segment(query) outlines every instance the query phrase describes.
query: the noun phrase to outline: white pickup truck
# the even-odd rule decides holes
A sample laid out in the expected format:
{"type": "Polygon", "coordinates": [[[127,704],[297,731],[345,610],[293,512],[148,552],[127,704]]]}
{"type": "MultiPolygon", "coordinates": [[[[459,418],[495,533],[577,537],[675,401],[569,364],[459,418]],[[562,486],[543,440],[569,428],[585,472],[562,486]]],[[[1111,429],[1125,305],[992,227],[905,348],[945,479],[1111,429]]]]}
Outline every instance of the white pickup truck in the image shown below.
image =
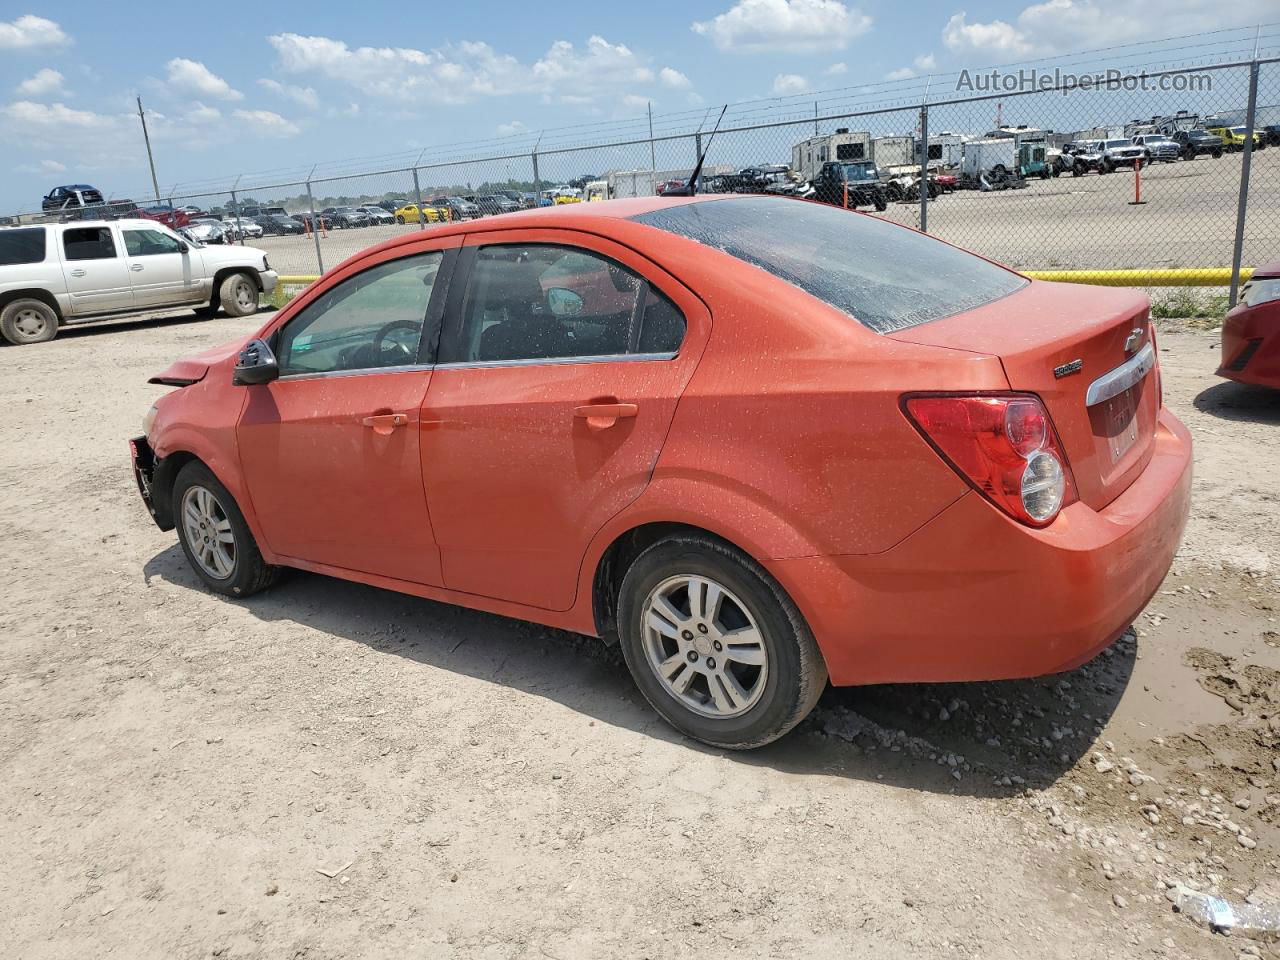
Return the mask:
{"type": "Polygon", "coordinates": [[[232,316],[244,316],[257,311],[260,296],[274,291],[278,278],[261,249],[243,246],[202,246],[183,239],[163,224],[141,218],[0,227],[0,337],[17,346],[51,340],[61,325],[172,309],[193,308],[199,314],[211,315],[220,307],[232,316]]]}

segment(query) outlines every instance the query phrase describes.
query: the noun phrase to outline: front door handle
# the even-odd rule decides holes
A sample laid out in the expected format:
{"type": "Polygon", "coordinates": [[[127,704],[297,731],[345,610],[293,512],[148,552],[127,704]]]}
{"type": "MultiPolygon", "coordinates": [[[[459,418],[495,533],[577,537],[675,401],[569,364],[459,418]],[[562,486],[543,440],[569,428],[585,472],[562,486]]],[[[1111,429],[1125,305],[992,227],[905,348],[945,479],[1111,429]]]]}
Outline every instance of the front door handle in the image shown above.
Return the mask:
{"type": "Polygon", "coordinates": [[[362,425],[371,428],[380,435],[389,435],[397,428],[404,425],[408,422],[408,415],[401,413],[384,414],[365,417],[361,420],[362,425]]]}
{"type": "Polygon", "coordinates": [[[638,416],[638,405],[631,403],[597,403],[579,406],[574,409],[574,416],[578,418],[585,418],[589,429],[602,430],[614,426],[619,419],[632,418],[638,416]]]}
{"type": "Polygon", "coordinates": [[[135,272],[139,272],[144,269],[144,265],[139,263],[131,264],[131,270],[135,272]]]}
{"type": "Polygon", "coordinates": [[[77,278],[86,276],[86,270],[82,269],[74,269],[70,272],[72,276],[77,278]]]}

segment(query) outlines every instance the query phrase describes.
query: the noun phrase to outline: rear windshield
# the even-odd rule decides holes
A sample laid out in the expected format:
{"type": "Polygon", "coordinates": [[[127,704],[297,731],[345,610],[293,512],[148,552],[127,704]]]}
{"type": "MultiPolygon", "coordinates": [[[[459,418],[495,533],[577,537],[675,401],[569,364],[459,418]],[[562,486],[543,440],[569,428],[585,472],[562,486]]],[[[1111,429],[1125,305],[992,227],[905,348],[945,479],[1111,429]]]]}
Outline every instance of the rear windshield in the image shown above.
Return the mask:
{"type": "Polygon", "coordinates": [[[38,263],[44,261],[46,252],[46,231],[41,227],[31,229],[8,229],[0,230],[0,266],[38,263]]]}
{"type": "Polygon", "coordinates": [[[924,235],[872,217],[822,204],[782,198],[745,197],[679,205],[635,216],[632,220],[694,240],[762,269],[857,319],[863,326],[882,334],[908,328],[992,302],[1023,287],[1028,281],[1014,273],[924,235]]]}

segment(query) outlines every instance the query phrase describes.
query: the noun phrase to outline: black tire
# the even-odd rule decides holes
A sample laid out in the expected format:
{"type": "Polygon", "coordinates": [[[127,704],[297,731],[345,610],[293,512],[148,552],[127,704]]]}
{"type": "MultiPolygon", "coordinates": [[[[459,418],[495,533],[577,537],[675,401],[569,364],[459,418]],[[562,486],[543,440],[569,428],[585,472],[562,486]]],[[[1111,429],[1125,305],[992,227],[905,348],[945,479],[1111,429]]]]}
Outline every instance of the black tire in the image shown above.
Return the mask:
{"type": "Polygon", "coordinates": [[[172,499],[173,515],[179,542],[189,564],[208,589],[231,597],[247,597],[269,587],[279,579],[283,569],[265,563],[243,516],[233,497],[204,464],[193,460],[181,468],[174,482],[172,499]],[[212,496],[222,515],[229,524],[234,541],[234,555],[229,575],[221,577],[212,575],[194,553],[184,514],[184,502],[189,490],[202,489],[212,496]]]}
{"type": "MultiPolygon", "coordinates": [[[[730,749],[751,749],[772,742],[787,733],[809,714],[827,683],[827,668],[814,638],[798,609],[777,582],[757,563],[721,541],[698,534],[680,534],[659,541],[640,554],[623,577],[618,600],[618,628],[622,652],[636,684],[655,710],[677,730],[708,745],[730,749]],[[767,661],[763,679],[755,679],[762,687],[755,702],[744,712],[728,717],[705,716],[686,704],[660,678],[646,649],[646,632],[642,621],[649,596],[662,584],[679,575],[702,577],[715,581],[738,599],[756,622],[767,661]]],[[[704,656],[703,665],[716,666],[704,656]]]]}
{"type": "Polygon", "coordinates": [[[44,301],[28,298],[14,300],[6,305],[0,313],[0,337],[12,344],[18,346],[50,341],[56,336],[59,324],[57,312],[44,301]]]}
{"type": "Polygon", "coordinates": [[[1211,155],[1214,159],[1220,159],[1223,154],[1222,148],[1213,148],[1211,155]]]}
{"type": "Polygon", "coordinates": [[[1101,174],[1110,174],[1114,168],[1109,162],[1104,162],[1099,165],[1098,172],[1101,174]]]}
{"type": "Polygon", "coordinates": [[[226,277],[222,282],[219,289],[219,300],[223,310],[231,317],[245,317],[257,312],[259,304],[259,291],[256,280],[245,272],[237,272],[226,277]]]}
{"type": "Polygon", "coordinates": [[[877,212],[883,212],[887,209],[888,203],[884,196],[878,193],[874,199],[874,207],[877,212]]]}
{"type": "Polygon", "coordinates": [[[1082,177],[1085,171],[1082,165],[1078,164],[1073,164],[1071,169],[1072,177],[1082,177]]]}
{"type": "Polygon", "coordinates": [[[404,217],[398,214],[395,219],[397,224],[403,225],[406,222],[404,217]]]}

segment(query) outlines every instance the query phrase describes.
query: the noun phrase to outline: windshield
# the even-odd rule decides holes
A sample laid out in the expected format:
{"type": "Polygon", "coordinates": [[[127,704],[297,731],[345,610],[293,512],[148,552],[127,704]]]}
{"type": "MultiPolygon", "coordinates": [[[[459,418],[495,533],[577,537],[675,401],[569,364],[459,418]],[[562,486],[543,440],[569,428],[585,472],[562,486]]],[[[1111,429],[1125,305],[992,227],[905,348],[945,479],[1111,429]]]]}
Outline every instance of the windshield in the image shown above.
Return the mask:
{"type": "Polygon", "coordinates": [[[1116,148],[1133,146],[1132,142],[1125,140],[1110,140],[1106,142],[1106,148],[1116,148]]]}
{"type": "Polygon", "coordinates": [[[1238,135],[1245,135],[1247,127],[1242,126],[1232,127],[1231,130],[1232,133],[1238,135]]]}
{"type": "Polygon", "coordinates": [[[878,174],[875,165],[866,161],[857,163],[845,163],[839,165],[846,180],[853,181],[874,180],[878,178],[878,174]]]}
{"type": "Polygon", "coordinates": [[[630,219],[699,242],[761,269],[853,317],[870,330],[884,334],[955,314],[999,299],[1025,286],[1028,281],[1005,269],[925,235],[866,215],[851,213],[829,205],[790,199],[759,196],[710,200],[658,209],[630,219]]]}

